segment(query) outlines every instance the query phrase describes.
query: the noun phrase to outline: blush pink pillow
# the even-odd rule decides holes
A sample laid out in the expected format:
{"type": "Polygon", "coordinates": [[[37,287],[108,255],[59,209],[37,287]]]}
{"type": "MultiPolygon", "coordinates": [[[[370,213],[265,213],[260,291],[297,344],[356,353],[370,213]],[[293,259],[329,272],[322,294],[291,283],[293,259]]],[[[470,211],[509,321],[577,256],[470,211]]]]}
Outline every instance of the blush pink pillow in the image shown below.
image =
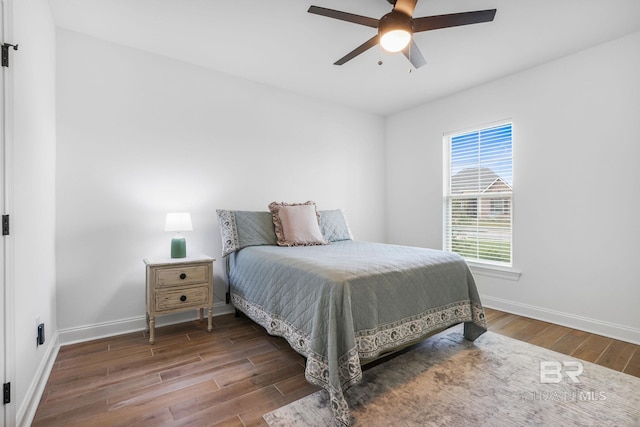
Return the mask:
{"type": "Polygon", "coordinates": [[[274,202],[269,205],[269,209],[272,213],[278,245],[283,246],[295,246],[324,245],[330,243],[324,239],[320,229],[319,222],[319,217],[314,202],[308,201],[309,202],[298,204],[293,204],[274,202]]]}

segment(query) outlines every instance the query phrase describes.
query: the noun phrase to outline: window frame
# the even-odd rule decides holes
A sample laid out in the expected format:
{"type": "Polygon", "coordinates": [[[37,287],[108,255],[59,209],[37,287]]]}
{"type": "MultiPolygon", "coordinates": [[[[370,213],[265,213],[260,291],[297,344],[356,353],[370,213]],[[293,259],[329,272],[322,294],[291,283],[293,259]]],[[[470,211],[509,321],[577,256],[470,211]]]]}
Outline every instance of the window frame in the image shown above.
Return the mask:
{"type": "MultiPolygon", "coordinates": [[[[513,234],[514,230],[514,196],[513,178],[514,148],[513,144],[514,138],[514,122],[511,118],[450,132],[443,133],[443,220],[442,243],[443,250],[449,250],[450,236],[451,212],[449,205],[450,200],[474,199],[478,205],[481,198],[506,198],[501,204],[503,208],[508,198],[510,206],[509,219],[509,262],[496,261],[462,256],[473,271],[481,274],[513,280],[518,280],[522,273],[514,268],[513,234]],[[451,154],[453,138],[476,132],[497,128],[506,125],[511,125],[511,191],[492,193],[484,197],[480,191],[471,196],[464,196],[451,194],[450,189],[452,174],[452,161],[451,154]]],[[[481,167],[480,163],[476,163],[474,167],[481,167]]]]}

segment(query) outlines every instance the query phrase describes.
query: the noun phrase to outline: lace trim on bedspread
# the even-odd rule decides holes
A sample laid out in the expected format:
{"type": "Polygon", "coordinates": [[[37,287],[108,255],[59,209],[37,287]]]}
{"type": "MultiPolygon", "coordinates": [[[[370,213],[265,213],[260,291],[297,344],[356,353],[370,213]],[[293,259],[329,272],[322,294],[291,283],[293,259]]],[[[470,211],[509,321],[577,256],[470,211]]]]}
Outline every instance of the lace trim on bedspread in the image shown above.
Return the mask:
{"type": "Polygon", "coordinates": [[[359,356],[364,359],[369,359],[377,356],[383,352],[419,339],[430,332],[453,325],[458,323],[472,321],[476,324],[486,329],[486,322],[482,305],[466,300],[453,303],[426,311],[418,315],[405,318],[393,323],[379,326],[375,328],[356,332],[356,341],[359,356]]]}
{"type": "Polygon", "coordinates": [[[248,301],[233,292],[231,295],[234,307],[244,312],[246,315],[266,329],[269,334],[284,337],[295,350],[306,357],[312,352],[309,344],[310,340],[309,335],[304,333],[296,328],[284,319],[272,313],[267,312],[264,308],[248,301]]]}
{"type": "Polygon", "coordinates": [[[406,318],[388,325],[382,325],[375,329],[360,331],[355,336],[356,346],[338,359],[338,365],[340,384],[338,388],[332,385],[329,378],[329,364],[327,358],[310,349],[310,336],[301,331],[281,317],[267,311],[262,307],[248,301],[233,292],[231,294],[233,305],[267,330],[269,334],[280,336],[286,339],[294,350],[306,357],[305,378],[311,383],[328,391],[334,415],[339,423],[346,426],[350,425],[349,407],[342,391],[362,380],[362,373],[360,359],[372,358],[385,351],[418,339],[432,331],[454,325],[458,323],[470,321],[486,329],[486,321],[482,306],[476,302],[463,301],[432,309],[419,315],[406,318]]]}
{"type": "Polygon", "coordinates": [[[338,359],[338,367],[340,383],[340,387],[335,387],[329,380],[329,364],[327,358],[312,350],[310,346],[311,341],[309,335],[301,331],[279,316],[268,312],[262,307],[246,300],[232,291],[231,296],[234,307],[240,310],[257,323],[266,329],[269,334],[280,336],[286,339],[293,349],[307,358],[305,370],[305,378],[311,383],[328,391],[330,398],[333,413],[339,423],[346,426],[350,425],[350,417],[349,408],[342,391],[362,380],[362,372],[357,351],[355,347],[338,359]]]}

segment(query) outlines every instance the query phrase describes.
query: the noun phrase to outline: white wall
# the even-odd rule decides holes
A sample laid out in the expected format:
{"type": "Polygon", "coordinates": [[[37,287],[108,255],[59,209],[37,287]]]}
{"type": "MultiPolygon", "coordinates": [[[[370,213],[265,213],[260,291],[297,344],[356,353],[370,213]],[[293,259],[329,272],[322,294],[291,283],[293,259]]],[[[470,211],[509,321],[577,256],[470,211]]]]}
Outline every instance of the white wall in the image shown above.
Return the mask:
{"type": "Polygon", "coordinates": [[[390,242],[442,248],[442,137],[445,133],[512,117],[514,133],[514,266],[523,272],[520,281],[512,281],[476,275],[480,292],[486,305],[640,343],[640,271],[638,267],[640,232],[638,217],[640,210],[640,142],[640,32],[541,66],[389,117],[387,127],[387,235],[390,242]]]}
{"type": "Polygon", "coordinates": [[[163,231],[165,212],[190,211],[195,231],[185,233],[189,252],[203,252],[220,260],[215,266],[215,297],[224,300],[223,266],[215,209],[266,210],[270,201],[315,201],[320,209],[345,208],[355,236],[361,239],[383,241],[384,237],[384,118],[288,93],[217,72],[63,30],[57,30],[58,139],[57,148],[57,292],[59,327],[70,339],[81,339],[130,327],[144,327],[144,257],[168,257],[171,234],[163,231]]]}
{"type": "Polygon", "coordinates": [[[7,42],[19,44],[19,51],[10,51],[10,71],[13,84],[12,138],[9,142],[12,153],[11,206],[11,236],[13,240],[14,304],[16,375],[12,385],[17,412],[18,426],[30,419],[29,412],[36,411],[31,398],[43,384],[41,380],[55,348],[56,314],[55,285],[55,148],[56,136],[55,113],[55,29],[48,0],[21,0],[10,3],[13,14],[13,38],[7,42]],[[44,346],[36,347],[36,317],[45,323],[47,337],[44,346]]]}

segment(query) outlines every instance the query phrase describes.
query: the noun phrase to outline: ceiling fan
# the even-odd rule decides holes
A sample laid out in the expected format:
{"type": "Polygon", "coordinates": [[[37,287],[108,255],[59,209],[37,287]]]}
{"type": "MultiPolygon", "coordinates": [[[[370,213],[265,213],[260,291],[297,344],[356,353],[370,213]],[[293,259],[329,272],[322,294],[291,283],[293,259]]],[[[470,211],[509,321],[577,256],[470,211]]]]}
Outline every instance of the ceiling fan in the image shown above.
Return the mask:
{"type": "Polygon", "coordinates": [[[412,37],[414,33],[438,29],[493,21],[497,9],[493,9],[413,18],[412,15],[416,6],[417,0],[386,0],[394,5],[392,11],[379,19],[372,18],[312,5],[307,12],[374,28],[379,31],[376,35],[334,63],[340,66],[379,43],[387,52],[402,52],[415,68],[419,68],[427,63],[412,37]]]}

